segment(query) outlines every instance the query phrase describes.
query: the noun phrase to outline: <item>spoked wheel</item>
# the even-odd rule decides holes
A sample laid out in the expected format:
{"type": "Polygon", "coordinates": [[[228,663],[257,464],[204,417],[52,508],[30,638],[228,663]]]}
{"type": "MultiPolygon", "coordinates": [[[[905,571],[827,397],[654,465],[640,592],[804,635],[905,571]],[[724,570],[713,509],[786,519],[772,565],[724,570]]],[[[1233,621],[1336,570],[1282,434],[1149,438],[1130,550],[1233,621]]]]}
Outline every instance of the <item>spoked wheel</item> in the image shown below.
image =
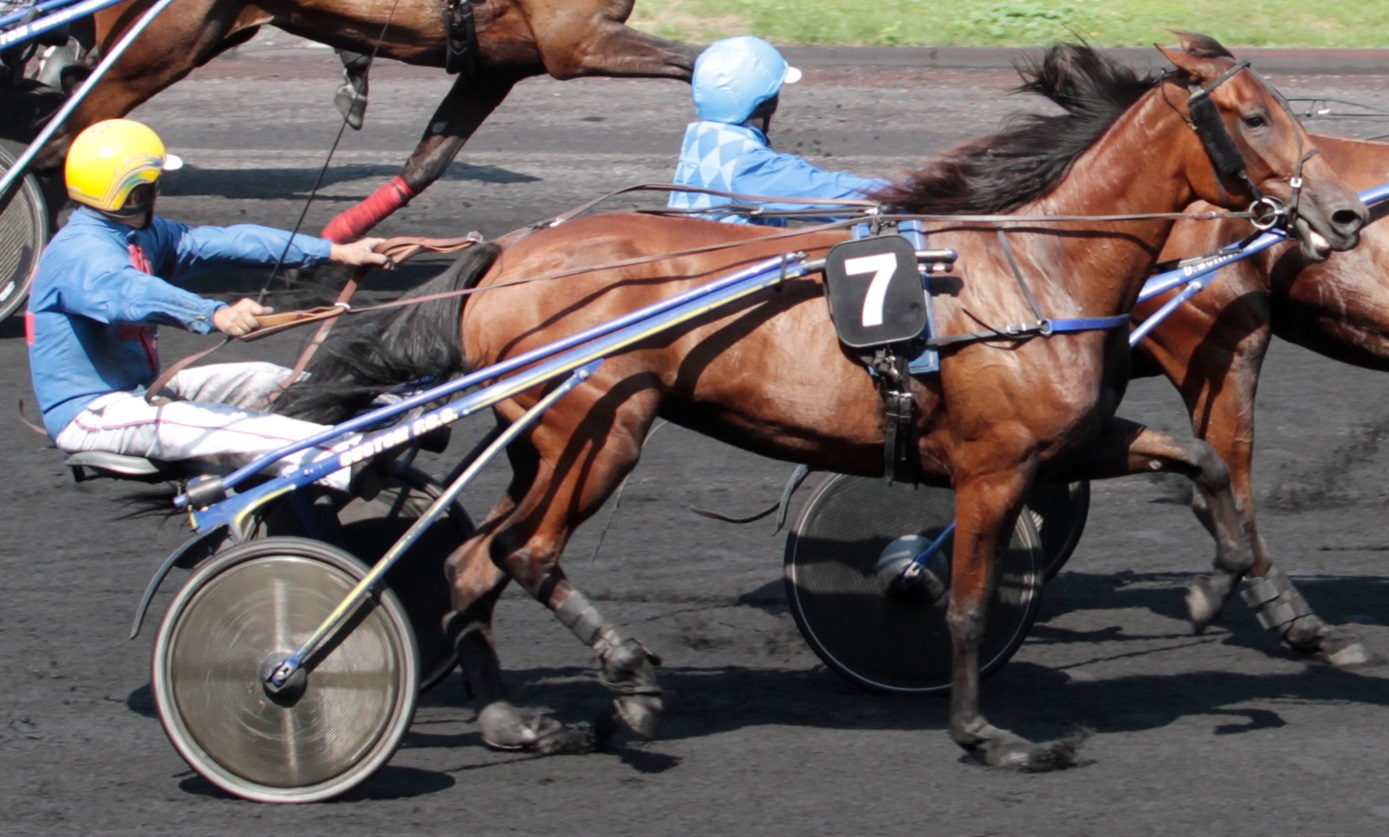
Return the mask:
{"type": "MultiPolygon", "coordinates": [[[[0,322],[25,306],[35,266],[51,232],[48,209],[40,184],[32,174],[24,174],[0,196],[0,322]]],[[[0,174],[7,172],[24,149],[23,144],[0,138],[0,174]]]]}
{"type": "MultiPolygon", "coordinates": [[[[954,493],[947,489],[895,484],[879,479],[832,475],[810,496],[788,539],[785,556],[785,582],[791,611],[805,640],[827,666],[861,687],[878,692],[921,693],[948,691],[951,685],[952,651],[946,616],[951,541],[948,537],[920,574],[903,576],[908,563],[950,526],[954,516],[954,493]]],[[[1023,642],[1036,616],[1042,582],[1042,548],[1029,516],[1021,514],[1003,561],[998,587],[989,605],[987,626],[981,648],[981,677],[1001,668],[1023,642]]]]}
{"type": "MultiPolygon", "coordinates": [[[[443,564],[451,552],[474,532],[474,525],[462,506],[454,502],[446,516],[427,530],[386,575],[385,585],[395,593],[409,617],[416,640],[420,663],[422,691],[441,683],[457,664],[456,652],[444,634],[442,620],[452,607],[443,564]]],[[[370,565],[375,563],[441,495],[442,487],[426,473],[409,467],[393,469],[381,490],[369,499],[355,497],[337,512],[332,541],[370,565]]],[[[262,533],[273,536],[304,534],[303,528],[286,504],[277,505],[263,522],[262,533]]]]}
{"type": "Polygon", "coordinates": [[[1090,499],[1090,488],[1088,480],[1066,484],[1052,483],[1037,483],[1027,498],[1024,513],[1030,517],[1039,534],[1043,551],[1044,581],[1049,581],[1061,570],[1078,544],[1087,522],[1090,499]]]}
{"type": "Polygon", "coordinates": [[[278,695],[271,696],[263,684],[271,671],[330,615],[366,572],[360,562],[343,551],[319,542],[300,538],[278,537],[253,540],[225,550],[200,566],[174,598],[160,626],[154,647],[152,684],[158,716],[176,749],[199,774],[224,790],[252,801],[305,803],[335,796],[357,785],[392,756],[411,722],[418,693],[418,670],[409,620],[393,594],[386,590],[370,598],[336,635],[330,638],[278,695]]]}

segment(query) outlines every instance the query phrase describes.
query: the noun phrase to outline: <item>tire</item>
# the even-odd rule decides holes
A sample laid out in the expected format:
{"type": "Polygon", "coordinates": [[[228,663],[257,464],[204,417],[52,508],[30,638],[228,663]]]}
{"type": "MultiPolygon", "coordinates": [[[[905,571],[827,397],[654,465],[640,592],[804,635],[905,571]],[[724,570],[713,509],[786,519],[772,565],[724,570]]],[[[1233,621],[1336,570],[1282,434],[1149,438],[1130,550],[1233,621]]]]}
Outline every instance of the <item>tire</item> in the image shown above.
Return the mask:
{"type": "MultiPolygon", "coordinates": [[[[832,474],[810,495],[788,538],[785,556],[785,583],[791,612],[806,642],[828,667],[860,687],[873,692],[917,694],[947,692],[952,684],[952,651],[943,598],[934,600],[925,587],[894,589],[888,582],[900,576],[901,567],[946,529],[954,519],[954,494],[949,490],[832,474]]],[[[1029,517],[1020,515],[1002,565],[1002,574],[992,599],[980,653],[981,678],[1001,669],[1021,645],[1036,617],[1042,585],[1042,548],[1029,517]]],[[[948,586],[949,538],[928,565],[930,576],[948,586]]]]}
{"type": "MultiPolygon", "coordinates": [[[[452,607],[443,562],[456,547],[473,534],[473,523],[462,506],[456,503],[399,560],[386,575],[385,583],[397,596],[410,619],[419,656],[422,692],[441,683],[457,664],[456,651],[443,632],[442,620],[452,607]]],[[[441,485],[425,472],[409,467],[393,469],[385,486],[369,500],[356,496],[337,512],[331,540],[370,566],[376,562],[410,527],[442,493],[441,485]]],[[[306,533],[286,503],[278,504],[265,519],[258,534],[268,536],[300,536],[306,533]]]]}
{"type": "MultiPolygon", "coordinates": [[[[31,174],[23,174],[0,198],[0,322],[23,308],[26,302],[38,259],[52,232],[49,209],[40,182],[31,174]]],[[[0,173],[7,172],[25,148],[21,143],[0,138],[0,173]]]]}
{"type": "Polygon", "coordinates": [[[409,620],[393,593],[383,590],[366,601],[343,629],[305,664],[302,688],[272,699],[262,685],[270,670],[322,623],[367,571],[348,553],[314,540],[279,537],[253,540],[227,549],[201,565],[174,597],[156,636],[152,666],[152,685],[158,717],[178,753],[204,778],[233,795],[260,802],[312,802],[339,795],[368,777],[393,755],[411,722],[418,694],[418,670],[409,620]]]}

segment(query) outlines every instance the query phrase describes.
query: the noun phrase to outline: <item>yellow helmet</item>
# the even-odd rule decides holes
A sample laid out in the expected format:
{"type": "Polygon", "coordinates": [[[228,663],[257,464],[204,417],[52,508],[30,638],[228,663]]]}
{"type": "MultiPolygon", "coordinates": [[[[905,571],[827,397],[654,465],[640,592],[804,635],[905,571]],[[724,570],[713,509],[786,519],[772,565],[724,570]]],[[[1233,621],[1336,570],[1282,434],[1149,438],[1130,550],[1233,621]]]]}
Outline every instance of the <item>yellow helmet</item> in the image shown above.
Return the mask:
{"type": "Polygon", "coordinates": [[[103,212],[122,217],[135,217],[149,209],[155,194],[154,185],[163,170],[173,170],[181,165],[179,158],[166,154],[163,143],[153,130],[141,123],[125,119],[110,119],[93,124],[81,132],[72,142],[65,162],[65,175],[69,197],[75,201],[103,212]],[[136,189],[147,184],[148,188],[136,189]]]}

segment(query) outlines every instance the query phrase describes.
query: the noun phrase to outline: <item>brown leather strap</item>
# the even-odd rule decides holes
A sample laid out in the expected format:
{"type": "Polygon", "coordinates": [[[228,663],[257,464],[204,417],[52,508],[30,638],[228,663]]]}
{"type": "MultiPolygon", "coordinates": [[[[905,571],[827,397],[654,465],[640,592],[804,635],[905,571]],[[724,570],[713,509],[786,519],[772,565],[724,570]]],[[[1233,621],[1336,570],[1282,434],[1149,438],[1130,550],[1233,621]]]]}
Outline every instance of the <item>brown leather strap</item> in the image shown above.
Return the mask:
{"type": "MultiPolygon", "coordinates": [[[[370,266],[365,265],[358,268],[345,284],[333,305],[312,309],[264,315],[256,318],[261,328],[239,339],[249,342],[311,321],[322,321],[322,325],[301,352],[286,385],[298,378],[339,317],[351,308],[349,302],[370,266]]],[[[431,238],[416,236],[401,236],[388,239],[375,246],[373,251],[385,255],[390,261],[388,268],[402,263],[421,250],[446,253],[462,250],[481,241],[482,235],[475,231],[462,236],[450,238],[431,238]]],[[[163,371],[147,390],[145,398],[151,403],[175,375],[219,349],[233,338],[228,337],[221,342],[179,360],[163,371]]],[[[279,389],[266,397],[267,404],[279,395],[279,389]]]]}
{"type": "Polygon", "coordinates": [[[29,420],[26,414],[25,407],[25,401],[21,398],[18,402],[18,418],[22,425],[34,432],[47,438],[49,437],[46,429],[29,420]]]}

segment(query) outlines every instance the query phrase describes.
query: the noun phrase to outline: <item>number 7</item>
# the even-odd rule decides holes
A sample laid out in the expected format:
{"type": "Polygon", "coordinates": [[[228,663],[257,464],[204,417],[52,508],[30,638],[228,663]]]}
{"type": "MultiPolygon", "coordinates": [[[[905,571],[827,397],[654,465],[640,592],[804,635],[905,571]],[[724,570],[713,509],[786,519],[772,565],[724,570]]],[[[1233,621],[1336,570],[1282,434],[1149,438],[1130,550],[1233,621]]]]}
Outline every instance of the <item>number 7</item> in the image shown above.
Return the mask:
{"type": "Polygon", "coordinates": [[[844,260],[845,276],[856,276],[870,273],[875,274],[869,284],[863,303],[861,323],[864,327],[882,326],[884,319],[884,305],[886,293],[891,279],[897,268],[897,257],[895,253],[888,252],[844,260]]]}

